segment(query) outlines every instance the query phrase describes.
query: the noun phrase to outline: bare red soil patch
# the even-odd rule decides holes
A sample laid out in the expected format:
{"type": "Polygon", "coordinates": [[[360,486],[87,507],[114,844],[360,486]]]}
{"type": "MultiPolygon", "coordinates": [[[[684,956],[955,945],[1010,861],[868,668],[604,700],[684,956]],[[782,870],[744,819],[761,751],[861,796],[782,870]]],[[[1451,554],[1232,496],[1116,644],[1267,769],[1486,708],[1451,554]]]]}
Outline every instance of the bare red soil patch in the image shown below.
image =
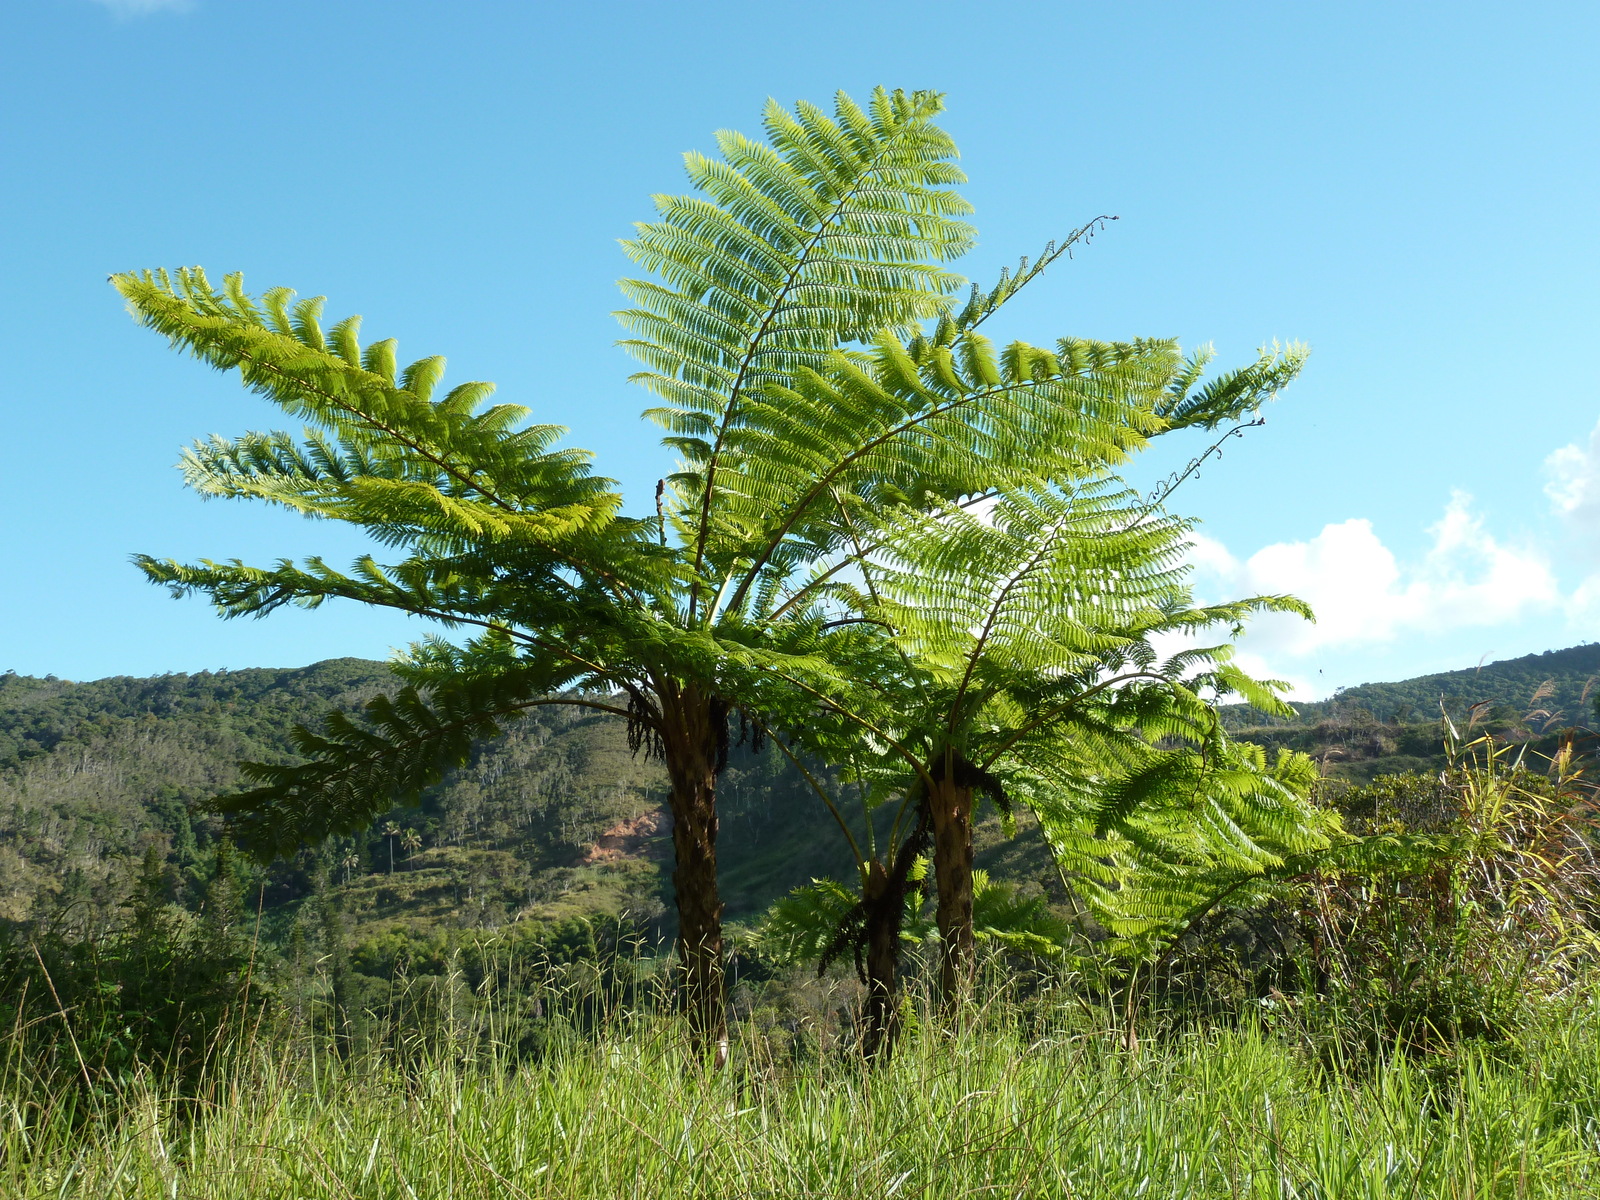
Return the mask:
{"type": "Polygon", "coordinates": [[[630,819],[622,821],[604,831],[586,853],[582,861],[586,865],[649,856],[649,844],[669,830],[669,818],[664,808],[657,808],[630,819]]]}

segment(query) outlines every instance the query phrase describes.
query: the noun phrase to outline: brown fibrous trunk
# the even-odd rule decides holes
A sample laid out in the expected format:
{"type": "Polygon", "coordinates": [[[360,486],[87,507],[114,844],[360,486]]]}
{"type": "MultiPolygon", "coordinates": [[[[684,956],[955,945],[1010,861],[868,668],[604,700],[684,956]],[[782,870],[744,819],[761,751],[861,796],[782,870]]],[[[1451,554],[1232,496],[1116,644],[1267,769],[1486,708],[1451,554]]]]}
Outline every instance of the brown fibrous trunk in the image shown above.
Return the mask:
{"type": "Polygon", "coordinates": [[[946,1005],[957,1005],[969,991],[976,956],[973,917],[973,843],[972,839],[973,787],[960,785],[952,771],[935,773],[927,797],[934,841],[934,864],[937,893],[936,921],[940,937],[941,992],[946,1005]]]}
{"type": "Polygon", "coordinates": [[[868,990],[863,1011],[862,1049],[866,1058],[886,1060],[892,1055],[899,1027],[898,981],[899,945],[905,905],[903,887],[895,887],[880,862],[872,861],[864,889],[864,981],[868,990]]]}
{"type": "Polygon", "coordinates": [[[877,858],[871,862],[863,889],[863,927],[861,975],[868,990],[863,1012],[863,1053],[868,1059],[884,1065],[892,1058],[900,1027],[900,975],[901,935],[905,919],[907,895],[916,886],[910,882],[911,871],[925,850],[930,828],[928,807],[920,804],[915,828],[897,850],[892,863],[887,869],[877,858]]]}
{"type": "Polygon", "coordinates": [[[713,699],[692,688],[681,689],[674,704],[663,704],[661,746],[669,778],[675,864],[673,877],[679,924],[677,948],[682,976],[682,1000],[699,1052],[719,1069],[727,1060],[728,1044],[725,1008],[722,910],[717,872],[716,843],[718,828],[715,787],[725,714],[713,699]]]}

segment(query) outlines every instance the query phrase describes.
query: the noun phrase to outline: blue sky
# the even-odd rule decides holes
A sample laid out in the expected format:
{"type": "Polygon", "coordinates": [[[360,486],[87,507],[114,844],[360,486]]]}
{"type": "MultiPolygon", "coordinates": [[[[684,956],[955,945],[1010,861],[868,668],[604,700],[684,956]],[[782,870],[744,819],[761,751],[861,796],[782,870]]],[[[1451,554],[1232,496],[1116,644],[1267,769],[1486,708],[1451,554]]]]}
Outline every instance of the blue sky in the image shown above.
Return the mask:
{"type": "MultiPolygon", "coordinates": [[[[1600,313],[1598,7],[1591,4],[590,4],[28,0],[0,13],[8,66],[0,76],[0,330],[4,330],[0,455],[0,669],[75,678],[307,662],[344,653],[377,657],[424,632],[417,624],[348,607],[223,623],[200,601],[172,601],[127,565],[130,552],[261,561],[319,551],[344,559],[363,548],[349,532],[185,493],[171,464],[193,437],[285,424],[234,384],[174,354],[128,319],[104,278],[113,270],[194,263],[329,297],[329,313],[363,312],[368,337],[398,336],[403,355],[447,354],[453,379],[486,378],[593,450],[640,510],[667,463],[614,338],[615,280],[629,269],[615,241],[650,213],[649,194],[684,187],[679,156],[725,126],[757,133],[760,104],[895,86],[944,89],[983,240],[963,268],[979,280],[1098,212],[1122,219],[1008,310],[1004,336],[1175,336],[1237,362],[1273,338],[1311,343],[1311,365],[1258,429],[1180,493],[1174,506],[1203,520],[1196,585],[1213,599],[1250,590],[1296,590],[1319,608],[1317,627],[1265,624],[1246,643],[1249,661],[1311,694],[1600,638],[1600,389],[1590,365],[1600,313]]],[[[1176,465],[1197,443],[1140,468],[1146,479],[1176,465]]]]}

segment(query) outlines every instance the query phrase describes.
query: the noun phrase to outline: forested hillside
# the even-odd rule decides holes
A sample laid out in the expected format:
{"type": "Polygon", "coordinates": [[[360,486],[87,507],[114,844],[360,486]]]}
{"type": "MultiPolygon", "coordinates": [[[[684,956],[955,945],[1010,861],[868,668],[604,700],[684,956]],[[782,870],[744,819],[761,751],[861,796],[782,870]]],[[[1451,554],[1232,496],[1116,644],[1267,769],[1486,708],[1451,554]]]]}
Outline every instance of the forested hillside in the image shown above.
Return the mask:
{"type": "MultiPolygon", "coordinates": [[[[1441,701],[1455,720],[1466,721],[1472,706],[1482,704],[1490,710],[1481,716],[1502,720],[1526,720],[1539,730],[1559,724],[1585,724],[1593,718],[1593,703],[1600,680],[1600,644],[1586,644],[1395,682],[1369,683],[1339,691],[1327,701],[1294,703],[1299,723],[1310,723],[1359,709],[1385,724],[1405,724],[1438,719],[1441,701]]],[[[1245,723],[1246,708],[1234,707],[1235,723],[1245,723]]],[[[1251,713],[1247,721],[1273,724],[1275,720],[1251,713]]]]}
{"type": "MultiPolygon", "coordinates": [[[[340,658],[297,669],[257,669],[86,682],[0,674],[0,920],[93,932],[119,927],[136,868],[154,845],[168,864],[171,900],[197,908],[212,874],[220,820],[204,810],[209,799],[236,786],[239,760],[287,761],[293,725],[316,721],[330,706],[352,710],[394,682],[382,663],[340,658]]],[[[631,755],[616,719],[564,709],[539,709],[426,794],[420,807],[396,809],[364,838],[347,839],[252,876],[269,936],[284,938],[320,873],[339,896],[357,943],[399,932],[423,937],[443,928],[495,928],[520,919],[552,924],[576,916],[625,914],[659,933],[670,932],[670,835],[660,765],[631,755]]],[[[1362,685],[1323,702],[1296,705],[1298,721],[1266,721],[1242,708],[1227,710],[1227,720],[1249,739],[1311,751],[1329,775],[1361,779],[1441,764],[1440,696],[1460,720],[1481,700],[1480,718],[1504,737],[1541,743],[1588,714],[1588,690],[1600,669],[1600,646],[1586,645],[1412,680],[1362,685]]],[[[849,877],[850,866],[833,838],[812,836],[827,817],[814,797],[771,750],[759,756],[736,750],[724,784],[720,862],[730,919],[749,920],[787,890],[816,876],[849,877]]],[[[1019,838],[1008,842],[992,818],[982,826],[980,862],[1031,888],[1049,885],[1049,858],[1025,821],[1019,838]]]]}
{"type": "Polygon", "coordinates": [[[1364,782],[1380,775],[1436,770],[1444,765],[1442,708],[1462,731],[1491,732],[1502,742],[1525,743],[1535,755],[1553,753],[1563,731],[1574,730],[1585,749],[1593,737],[1588,728],[1596,723],[1593,707],[1600,675],[1600,645],[1582,645],[1403,681],[1366,684],[1343,690],[1325,701],[1293,703],[1294,719],[1276,718],[1239,704],[1222,708],[1223,722],[1238,735],[1269,747],[1287,747],[1309,753],[1320,762],[1324,774],[1364,782]]]}
{"type": "MultiPolygon", "coordinates": [[[[340,658],[297,669],[262,669],[79,682],[0,675],[0,919],[89,934],[125,925],[128,893],[149,846],[157,847],[168,868],[170,900],[198,908],[213,873],[220,820],[204,809],[208,800],[237,786],[239,760],[287,761],[293,725],[316,721],[330,706],[353,709],[394,682],[382,663],[340,658]]],[[[420,807],[396,809],[364,838],[346,839],[251,875],[249,893],[260,897],[267,936],[285,941],[320,872],[336,895],[357,945],[399,932],[424,938],[442,929],[495,928],[520,920],[554,924],[575,916],[624,915],[659,933],[670,932],[670,835],[660,765],[631,755],[618,720],[568,709],[538,709],[424,796],[420,807]]],[[[816,799],[770,749],[758,756],[736,750],[724,779],[720,864],[730,919],[751,919],[779,895],[817,875],[848,877],[851,868],[835,838],[813,836],[818,822],[829,820],[816,799]]],[[[1049,868],[1037,839],[1002,845],[996,820],[984,827],[985,863],[1008,862],[1008,875],[1036,882],[1049,868]]]]}
{"type": "Polygon", "coordinates": [[[138,678],[118,677],[87,683],[0,675],[0,915],[16,922],[59,912],[80,928],[96,928],[113,922],[131,870],[151,844],[161,846],[173,870],[175,898],[198,886],[218,824],[199,810],[206,800],[235,784],[238,760],[284,758],[289,752],[288,733],[296,722],[312,721],[330,705],[352,708],[372,696],[387,680],[380,664],[338,659],[300,670],[256,670],[138,678]]]}

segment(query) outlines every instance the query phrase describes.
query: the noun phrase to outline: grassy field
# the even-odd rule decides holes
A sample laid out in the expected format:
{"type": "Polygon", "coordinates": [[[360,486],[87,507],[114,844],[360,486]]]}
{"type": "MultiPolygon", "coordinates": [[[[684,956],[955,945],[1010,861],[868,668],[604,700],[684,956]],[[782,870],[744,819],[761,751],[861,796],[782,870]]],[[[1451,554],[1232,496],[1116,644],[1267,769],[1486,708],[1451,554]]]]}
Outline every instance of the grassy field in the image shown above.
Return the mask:
{"type": "Polygon", "coordinates": [[[706,1074],[685,1055],[675,1022],[657,1017],[622,1021],[597,1037],[556,1039],[537,1065],[510,1066],[481,1055],[379,1051],[348,1063],[259,1034],[218,1056],[193,1100],[181,1100],[148,1077],[129,1080],[111,1098],[75,1102],[72,1080],[37,1081],[17,1054],[8,1056],[0,1108],[0,1191],[15,1197],[417,1198],[504,1197],[1240,1197],[1357,1200],[1381,1197],[1566,1197],[1600,1195],[1600,1006],[1567,1007],[1492,1058],[1470,1049],[1420,1066],[1399,1055],[1362,1073],[1319,1070],[1294,1033],[1255,1027],[1149,1034],[1136,1055],[1080,1005],[1027,1019],[1047,1032],[1024,1034],[1021,1010],[993,1009],[958,1040],[925,1025],[911,1031],[891,1068],[866,1070],[847,1048],[785,1029],[744,1030],[731,1069],[706,1074]]]}

